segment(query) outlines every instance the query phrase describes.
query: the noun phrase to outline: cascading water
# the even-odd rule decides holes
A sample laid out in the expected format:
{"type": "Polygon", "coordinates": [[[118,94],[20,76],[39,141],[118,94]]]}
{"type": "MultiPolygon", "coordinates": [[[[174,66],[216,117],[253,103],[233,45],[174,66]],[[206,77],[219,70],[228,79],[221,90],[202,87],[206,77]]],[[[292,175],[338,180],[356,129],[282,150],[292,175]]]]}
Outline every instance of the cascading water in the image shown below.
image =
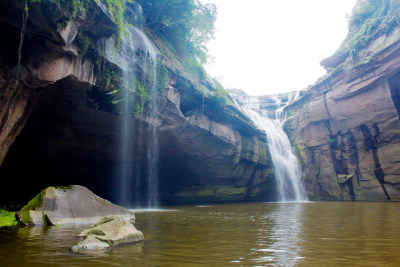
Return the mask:
{"type": "MultiPolygon", "coordinates": [[[[285,119],[282,114],[284,108],[279,98],[275,98],[275,106],[280,108],[275,110],[274,118],[270,118],[267,110],[261,109],[261,103],[256,99],[251,97],[246,100],[243,98],[241,102],[246,112],[257,126],[265,131],[267,138],[268,145],[271,157],[274,167],[274,172],[276,180],[278,196],[278,202],[299,201],[305,201],[307,200],[302,182],[302,175],[298,160],[294,154],[288,137],[283,129],[285,119]]],[[[294,94],[289,94],[287,105],[297,96],[294,94]]]]}
{"type": "MultiPolygon", "coordinates": [[[[147,208],[154,208],[158,206],[158,140],[156,128],[158,100],[157,93],[157,72],[157,57],[159,53],[155,46],[141,29],[135,26],[127,27],[129,34],[122,38],[120,49],[116,51],[113,47],[112,39],[106,43],[105,51],[107,58],[121,67],[122,71],[121,118],[120,123],[120,153],[119,158],[120,164],[117,176],[119,181],[118,186],[118,192],[116,192],[116,199],[119,204],[126,207],[142,207],[147,205],[147,208]],[[146,115],[142,111],[137,112],[139,101],[137,98],[137,90],[143,90],[145,86],[150,100],[146,108],[146,115]],[[145,131],[143,121],[148,121],[148,126],[145,131]],[[140,115],[138,120],[133,119],[135,115],[140,115]],[[135,131],[139,136],[135,138],[135,131]],[[144,204],[143,198],[146,198],[145,205],[144,204]],[[146,169],[143,165],[147,165],[146,169]]],[[[141,13],[141,8],[136,11],[141,13]]]]}
{"type": "MultiPolygon", "coordinates": [[[[148,135],[147,158],[148,162],[147,167],[147,186],[148,190],[147,201],[147,208],[158,208],[158,142],[158,138],[157,134],[156,127],[152,127],[148,126],[148,135]]],[[[155,126],[156,124],[157,116],[158,100],[156,79],[157,75],[156,70],[157,63],[156,58],[154,54],[150,54],[150,70],[144,71],[150,74],[150,92],[151,102],[149,106],[149,120],[153,120],[155,126]]]]}

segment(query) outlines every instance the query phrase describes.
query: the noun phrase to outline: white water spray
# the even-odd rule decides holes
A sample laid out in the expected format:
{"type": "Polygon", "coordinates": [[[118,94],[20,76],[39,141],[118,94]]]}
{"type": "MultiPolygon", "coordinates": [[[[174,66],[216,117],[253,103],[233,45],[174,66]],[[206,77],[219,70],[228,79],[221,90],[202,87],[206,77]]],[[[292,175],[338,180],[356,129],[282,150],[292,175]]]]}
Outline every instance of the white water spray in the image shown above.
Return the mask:
{"type": "Polygon", "coordinates": [[[146,202],[147,208],[153,208],[158,207],[158,138],[155,123],[157,115],[158,100],[157,93],[157,57],[159,53],[156,47],[148,38],[141,29],[134,26],[128,27],[129,35],[124,37],[121,43],[121,49],[112,55],[119,66],[122,66],[122,99],[123,103],[121,113],[120,136],[121,140],[120,145],[120,155],[119,182],[118,203],[126,207],[142,207],[141,199],[146,197],[146,202]],[[146,115],[141,114],[140,123],[135,124],[134,113],[138,99],[135,99],[135,90],[139,90],[139,80],[138,75],[145,75],[145,81],[149,82],[148,87],[150,99],[148,106],[146,115]],[[139,154],[143,148],[147,148],[144,156],[147,163],[147,168],[142,167],[143,161],[139,154]],[[138,128],[138,137],[136,142],[134,136],[134,128],[138,128]],[[141,121],[147,121],[149,124],[145,131],[141,121]],[[147,192],[142,192],[144,186],[147,186],[147,192]]]}
{"type": "Polygon", "coordinates": [[[307,200],[302,182],[302,174],[297,157],[293,153],[289,139],[283,129],[283,126],[286,119],[283,115],[283,108],[298,97],[298,91],[297,94],[289,94],[289,98],[285,106],[282,106],[281,100],[279,98],[275,98],[274,100],[277,107],[274,118],[269,117],[268,111],[261,109],[261,102],[251,97],[247,100],[241,101],[245,111],[258,127],[265,131],[267,137],[267,141],[271,157],[274,167],[274,172],[276,180],[278,196],[278,202],[301,201],[305,201],[307,200]]]}

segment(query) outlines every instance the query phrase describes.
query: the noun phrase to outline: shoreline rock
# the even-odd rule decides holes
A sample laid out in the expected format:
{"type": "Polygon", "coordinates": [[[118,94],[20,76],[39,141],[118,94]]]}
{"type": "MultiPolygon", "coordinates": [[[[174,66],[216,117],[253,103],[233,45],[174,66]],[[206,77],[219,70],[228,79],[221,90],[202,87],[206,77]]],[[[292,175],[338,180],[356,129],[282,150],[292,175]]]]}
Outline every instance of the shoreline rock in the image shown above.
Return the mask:
{"type": "Polygon", "coordinates": [[[26,225],[54,225],[77,224],[86,224],[95,223],[102,218],[110,215],[117,216],[126,221],[134,223],[135,219],[134,213],[128,210],[99,197],[85,187],[77,185],[72,185],[67,187],[49,187],[43,190],[36,196],[25,206],[17,213],[20,221],[26,225]]]}

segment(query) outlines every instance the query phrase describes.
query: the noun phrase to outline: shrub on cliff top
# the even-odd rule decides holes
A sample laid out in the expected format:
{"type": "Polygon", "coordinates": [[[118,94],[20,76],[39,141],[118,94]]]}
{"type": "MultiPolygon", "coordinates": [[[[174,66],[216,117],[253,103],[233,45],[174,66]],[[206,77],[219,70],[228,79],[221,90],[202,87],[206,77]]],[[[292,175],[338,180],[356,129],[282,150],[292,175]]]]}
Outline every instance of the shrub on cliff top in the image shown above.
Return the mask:
{"type": "MultiPolygon", "coordinates": [[[[206,45],[207,41],[214,37],[214,23],[216,19],[216,6],[213,4],[205,4],[198,0],[176,0],[172,1],[162,0],[138,0],[137,2],[142,6],[144,14],[146,18],[146,27],[153,31],[168,43],[170,43],[182,61],[190,62],[191,66],[200,65],[206,62],[208,53],[206,45]],[[197,60],[197,63],[192,62],[197,60]]],[[[203,72],[199,68],[195,68],[195,74],[203,75],[203,72]]]]}
{"type": "Polygon", "coordinates": [[[394,28],[400,25],[400,1],[396,0],[358,0],[352,11],[352,15],[349,21],[349,32],[344,42],[343,47],[347,47],[349,54],[354,58],[356,57],[359,50],[368,45],[371,41],[384,34],[390,33],[394,28]]]}

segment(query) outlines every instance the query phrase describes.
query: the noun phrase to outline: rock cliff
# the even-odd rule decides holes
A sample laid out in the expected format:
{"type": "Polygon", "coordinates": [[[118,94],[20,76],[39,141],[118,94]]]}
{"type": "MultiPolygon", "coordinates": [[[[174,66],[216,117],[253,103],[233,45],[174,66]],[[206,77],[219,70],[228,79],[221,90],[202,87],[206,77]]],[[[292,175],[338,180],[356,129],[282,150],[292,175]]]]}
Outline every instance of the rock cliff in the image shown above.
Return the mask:
{"type": "MultiPolygon", "coordinates": [[[[101,1],[85,1],[84,12],[72,14],[70,9],[63,8],[61,1],[43,0],[39,3],[30,3],[28,14],[24,10],[25,0],[10,1],[2,0],[0,4],[0,31],[2,36],[8,36],[0,44],[0,176],[4,188],[9,188],[0,197],[2,203],[24,203],[42,188],[51,185],[83,184],[103,197],[114,200],[117,189],[118,149],[120,145],[120,112],[110,96],[116,88],[115,73],[121,73],[127,66],[139,69],[144,67],[139,63],[147,60],[143,40],[148,38],[159,51],[159,59],[168,71],[167,81],[158,95],[157,120],[148,115],[151,101],[144,102],[138,115],[130,117],[135,126],[132,138],[138,144],[147,144],[139,141],[148,138],[148,129],[156,129],[159,141],[159,160],[160,198],[162,202],[174,203],[264,200],[273,197],[273,183],[270,159],[265,144],[265,137],[244,114],[239,106],[227,95],[219,96],[218,86],[211,78],[195,79],[183,70],[180,60],[170,52],[161,39],[150,33],[143,37],[140,16],[133,16],[140,8],[134,2],[129,8],[131,24],[130,35],[122,37],[122,43],[129,42],[128,49],[116,47],[115,37],[118,27],[101,1]],[[23,16],[27,17],[25,28],[23,16]]],[[[146,175],[146,147],[136,145],[129,150],[137,159],[136,171],[141,175],[146,175]]],[[[132,193],[141,185],[132,184],[132,193]]]]}
{"type": "Polygon", "coordinates": [[[330,200],[391,200],[400,198],[400,166],[399,162],[400,148],[400,97],[400,29],[397,28],[374,39],[366,46],[359,50],[356,57],[352,57],[348,54],[338,53],[321,63],[330,71],[310,88],[297,101],[287,108],[289,118],[286,129],[298,151],[302,161],[307,191],[311,198],[330,200]]]}

